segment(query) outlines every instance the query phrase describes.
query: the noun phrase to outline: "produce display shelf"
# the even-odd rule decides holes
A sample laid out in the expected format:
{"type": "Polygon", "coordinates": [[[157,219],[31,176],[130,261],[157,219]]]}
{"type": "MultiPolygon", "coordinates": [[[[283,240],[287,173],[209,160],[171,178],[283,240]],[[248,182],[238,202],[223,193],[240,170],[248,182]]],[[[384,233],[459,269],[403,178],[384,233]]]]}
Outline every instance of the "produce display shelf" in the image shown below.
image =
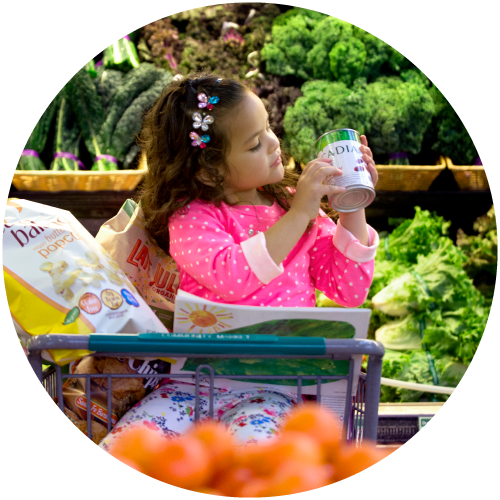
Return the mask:
{"type": "Polygon", "coordinates": [[[451,159],[447,157],[446,160],[447,167],[452,173],[461,190],[482,190],[489,189],[489,185],[483,165],[459,166],[454,165],[451,159]]]}
{"type": "Polygon", "coordinates": [[[134,190],[142,179],[147,171],[147,166],[145,162],[140,162],[137,169],[109,171],[63,171],[41,170],[36,171],[18,170],[15,171],[12,183],[18,190],[32,192],[61,192],[74,191],[86,193],[106,191],[120,191],[124,190],[129,191],[134,190]]]}
{"type": "MultiPolygon", "coordinates": [[[[427,191],[436,179],[446,167],[446,161],[444,157],[440,157],[436,165],[388,165],[376,164],[376,168],[379,176],[376,191],[427,191]]],[[[301,162],[300,165],[301,170],[305,169],[305,164],[301,162]]]]}

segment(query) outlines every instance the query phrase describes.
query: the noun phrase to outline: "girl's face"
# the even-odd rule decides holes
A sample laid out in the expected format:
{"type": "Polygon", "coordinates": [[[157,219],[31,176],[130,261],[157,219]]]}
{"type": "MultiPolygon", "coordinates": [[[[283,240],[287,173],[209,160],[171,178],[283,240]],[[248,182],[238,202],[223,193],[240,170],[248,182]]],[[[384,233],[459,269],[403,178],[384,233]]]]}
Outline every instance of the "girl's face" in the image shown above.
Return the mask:
{"type": "Polygon", "coordinates": [[[229,129],[230,151],[226,158],[226,162],[229,166],[229,174],[226,179],[227,195],[238,195],[239,201],[255,201],[256,188],[281,181],[284,175],[284,169],[281,159],[281,154],[279,140],[270,128],[268,114],[261,100],[253,93],[247,92],[243,102],[227,121],[226,125],[229,129]]]}

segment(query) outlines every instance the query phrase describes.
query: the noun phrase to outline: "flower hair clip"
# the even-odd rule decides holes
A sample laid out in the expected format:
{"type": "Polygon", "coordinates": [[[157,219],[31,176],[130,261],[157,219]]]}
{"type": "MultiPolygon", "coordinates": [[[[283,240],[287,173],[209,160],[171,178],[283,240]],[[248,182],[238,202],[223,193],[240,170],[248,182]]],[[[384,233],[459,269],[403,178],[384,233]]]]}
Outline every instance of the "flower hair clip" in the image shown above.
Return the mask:
{"type": "MultiPolygon", "coordinates": [[[[193,122],[193,127],[196,129],[200,129],[207,132],[209,126],[214,122],[214,118],[210,115],[208,115],[204,112],[195,111],[192,116],[193,122]]],[[[199,102],[197,106],[201,109],[213,110],[213,105],[219,103],[219,96],[213,96],[209,97],[204,93],[199,93],[197,96],[199,102]]],[[[193,131],[189,135],[192,140],[191,144],[194,147],[199,147],[203,149],[210,140],[210,136],[206,134],[200,137],[197,133],[193,131]]],[[[222,80],[218,78],[213,88],[213,92],[222,80]]]]}
{"type": "Polygon", "coordinates": [[[192,140],[192,146],[196,147],[198,146],[202,149],[206,147],[206,144],[210,141],[210,137],[206,134],[200,137],[196,132],[192,131],[189,135],[189,136],[192,140]]]}
{"type": "Polygon", "coordinates": [[[197,96],[199,101],[198,106],[200,108],[205,108],[205,107],[209,110],[213,110],[213,105],[218,103],[219,101],[219,97],[217,96],[213,96],[209,98],[207,98],[206,94],[202,93],[201,93],[197,96]]]}

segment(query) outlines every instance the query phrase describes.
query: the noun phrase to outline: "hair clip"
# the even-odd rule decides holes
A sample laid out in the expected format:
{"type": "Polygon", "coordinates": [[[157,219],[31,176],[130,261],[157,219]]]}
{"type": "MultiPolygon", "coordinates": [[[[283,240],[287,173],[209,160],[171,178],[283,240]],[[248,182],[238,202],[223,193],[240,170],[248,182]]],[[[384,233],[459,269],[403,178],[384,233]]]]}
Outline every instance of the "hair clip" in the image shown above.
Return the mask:
{"type": "Polygon", "coordinates": [[[192,141],[191,145],[195,147],[199,146],[202,149],[206,147],[206,143],[210,142],[210,137],[206,134],[200,137],[196,132],[192,131],[193,132],[190,132],[189,136],[192,140],[192,141]]]}
{"type": "Polygon", "coordinates": [[[193,127],[197,129],[201,127],[202,131],[207,131],[208,129],[208,125],[212,124],[214,122],[214,118],[212,116],[208,115],[207,115],[203,118],[201,114],[199,112],[195,112],[194,114],[193,112],[192,119],[194,120],[193,127]]]}
{"type": "Polygon", "coordinates": [[[213,96],[209,98],[207,98],[206,94],[202,93],[201,93],[197,96],[199,101],[198,106],[200,108],[205,108],[205,107],[209,110],[213,110],[213,105],[218,103],[219,101],[219,97],[217,96],[213,96]]]}
{"type": "MultiPolygon", "coordinates": [[[[193,122],[193,126],[196,130],[200,128],[204,131],[208,131],[208,126],[214,122],[214,118],[210,115],[206,115],[206,113],[194,112],[192,116],[193,122]]],[[[200,109],[207,108],[207,110],[213,110],[213,105],[219,102],[219,96],[211,96],[209,99],[205,93],[199,93],[197,97],[199,101],[198,106],[200,109]]],[[[197,133],[193,131],[188,135],[192,140],[192,146],[196,147],[205,148],[207,143],[210,141],[210,136],[206,134],[200,137],[197,133]]],[[[218,78],[214,86],[212,92],[216,89],[222,79],[218,78]]]]}

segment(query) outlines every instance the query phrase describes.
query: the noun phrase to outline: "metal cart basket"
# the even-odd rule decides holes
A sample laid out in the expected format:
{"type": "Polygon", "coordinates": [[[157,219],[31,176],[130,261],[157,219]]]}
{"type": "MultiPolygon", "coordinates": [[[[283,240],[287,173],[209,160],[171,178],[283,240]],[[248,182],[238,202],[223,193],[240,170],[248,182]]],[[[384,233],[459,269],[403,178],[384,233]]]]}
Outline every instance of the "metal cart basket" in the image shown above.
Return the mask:
{"type": "MultiPolygon", "coordinates": [[[[289,379],[296,382],[297,398],[301,400],[303,380],[313,380],[317,382],[316,400],[321,403],[321,383],[327,380],[347,379],[347,394],[343,419],[343,436],[345,440],[358,442],[365,438],[375,442],[377,437],[378,411],[382,362],[384,348],[380,343],[370,340],[342,339],[326,339],[318,337],[280,337],[272,335],[255,335],[219,334],[196,336],[189,334],[147,334],[40,335],[30,339],[27,346],[29,362],[47,391],[56,401],[64,413],[64,405],[62,388],[64,378],[85,378],[87,396],[91,394],[91,378],[107,379],[107,406],[111,409],[111,378],[172,378],[172,374],[63,374],[59,366],[42,371],[42,350],[59,349],[89,350],[96,356],[124,358],[142,357],[235,358],[296,358],[349,360],[349,370],[346,376],[268,375],[226,375],[216,374],[210,365],[199,365],[195,373],[196,394],[194,419],[198,420],[200,413],[199,389],[201,378],[209,380],[210,401],[209,406],[209,416],[213,416],[214,380],[218,378],[245,380],[289,379]],[[368,356],[367,373],[354,373],[354,358],[357,354],[368,356]],[[356,396],[351,397],[353,386],[357,382],[356,396]]],[[[87,435],[91,436],[91,397],[87,397],[87,435]]],[[[175,378],[192,377],[192,374],[175,374],[175,378]]],[[[112,430],[111,418],[107,418],[107,431],[112,430]]]]}

